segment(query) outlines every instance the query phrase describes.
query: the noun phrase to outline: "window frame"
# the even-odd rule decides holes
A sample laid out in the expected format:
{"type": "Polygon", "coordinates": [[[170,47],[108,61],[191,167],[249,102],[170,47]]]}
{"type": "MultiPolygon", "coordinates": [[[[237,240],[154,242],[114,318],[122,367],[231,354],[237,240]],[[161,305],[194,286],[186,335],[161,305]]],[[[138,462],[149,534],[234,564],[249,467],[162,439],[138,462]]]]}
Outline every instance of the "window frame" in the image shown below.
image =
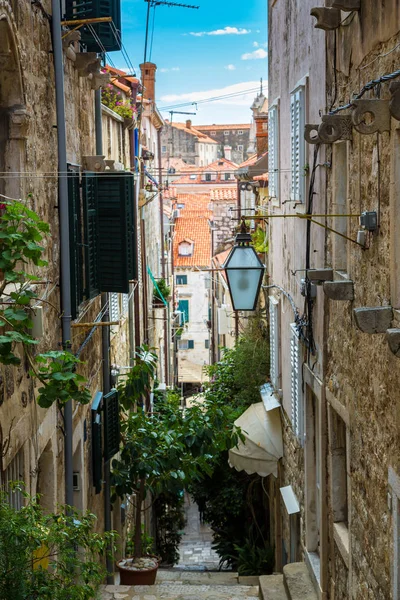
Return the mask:
{"type": "Polygon", "coordinates": [[[176,274],[176,277],[175,281],[176,285],[188,285],[188,276],[185,274],[176,274]],[[183,281],[180,280],[183,279],[183,281]]]}
{"type": "Polygon", "coordinates": [[[279,187],[280,179],[279,175],[280,165],[280,152],[279,145],[280,123],[279,100],[276,100],[269,109],[268,114],[268,161],[269,183],[269,197],[271,201],[279,204],[279,199],[280,191],[279,187]]]}
{"type": "Polygon", "coordinates": [[[290,95],[290,126],[291,148],[291,178],[290,197],[291,201],[298,203],[304,203],[305,199],[305,186],[306,180],[304,171],[306,162],[306,147],[304,135],[306,104],[306,86],[304,80],[293,89],[290,95]]]}
{"type": "Polygon", "coordinates": [[[281,385],[281,378],[280,341],[280,302],[273,296],[269,296],[269,316],[270,338],[270,375],[271,383],[275,390],[279,392],[281,385]]]}
{"type": "Polygon", "coordinates": [[[304,350],[299,337],[295,323],[290,323],[290,355],[291,377],[291,420],[293,432],[302,447],[304,445],[305,429],[304,409],[305,399],[303,387],[303,372],[304,350]]]}

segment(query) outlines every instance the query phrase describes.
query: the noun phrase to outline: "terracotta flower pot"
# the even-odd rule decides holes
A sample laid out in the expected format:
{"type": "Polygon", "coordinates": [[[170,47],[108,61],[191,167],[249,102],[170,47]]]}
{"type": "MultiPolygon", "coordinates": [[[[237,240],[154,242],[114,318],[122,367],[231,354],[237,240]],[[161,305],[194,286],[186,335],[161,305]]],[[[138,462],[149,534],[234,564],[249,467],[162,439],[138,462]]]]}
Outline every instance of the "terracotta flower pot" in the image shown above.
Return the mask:
{"type": "MultiPolygon", "coordinates": [[[[159,562],[157,558],[157,562],[156,566],[150,568],[138,570],[133,570],[120,565],[119,563],[115,563],[120,573],[120,584],[123,585],[133,586],[134,585],[154,585],[156,578],[157,573],[159,566],[159,562]]],[[[154,558],[156,557],[145,557],[148,558],[154,558]]]]}

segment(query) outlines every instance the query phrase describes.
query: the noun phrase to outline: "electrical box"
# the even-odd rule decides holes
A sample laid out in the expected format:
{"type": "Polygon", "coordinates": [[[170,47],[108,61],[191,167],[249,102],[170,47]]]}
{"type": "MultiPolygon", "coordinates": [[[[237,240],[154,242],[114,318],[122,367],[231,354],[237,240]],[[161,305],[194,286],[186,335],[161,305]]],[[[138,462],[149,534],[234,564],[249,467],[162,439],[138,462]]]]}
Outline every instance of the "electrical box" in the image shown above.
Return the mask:
{"type": "Polygon", "coordinates": [[[375,211],[365,211],[361,214],[360,219],[360,223],[361,227],[368,231],[376,231],[378,227],[377,212],[375,211]]]}

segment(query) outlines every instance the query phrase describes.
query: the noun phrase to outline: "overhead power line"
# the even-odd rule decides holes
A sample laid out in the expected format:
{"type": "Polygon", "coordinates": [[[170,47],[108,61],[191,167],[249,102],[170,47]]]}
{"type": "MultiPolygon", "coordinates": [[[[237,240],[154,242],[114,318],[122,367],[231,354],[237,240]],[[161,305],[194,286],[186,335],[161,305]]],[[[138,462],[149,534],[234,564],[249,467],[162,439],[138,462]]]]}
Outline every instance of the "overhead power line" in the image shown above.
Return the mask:
{"type": "Polygon", "coordinates": [[[184,103],[172,105],[167,105],[159,108],[160,112],[169,111],[171,109],[179,108],[191,105],[195,105],[226,99],[240,96],[255,92],[259,90],[258,86],[257,88],[251,88],[244,90],[236,92],[231,92],[231,93],[195,101],[189,101],[184,103]]]}

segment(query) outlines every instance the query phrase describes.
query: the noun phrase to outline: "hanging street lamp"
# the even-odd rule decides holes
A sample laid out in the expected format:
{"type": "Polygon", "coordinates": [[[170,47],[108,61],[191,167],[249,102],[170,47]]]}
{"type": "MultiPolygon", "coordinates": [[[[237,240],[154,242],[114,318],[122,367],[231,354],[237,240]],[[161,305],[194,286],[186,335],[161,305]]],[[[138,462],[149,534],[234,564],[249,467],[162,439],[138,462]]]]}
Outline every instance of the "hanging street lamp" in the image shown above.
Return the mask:
{"type": "Polygon", "coordinates": [[[240,233],[238,233],[235,239],[235,244],[223,266],[225,271],[234,310],[253,311],[256,307],[265,268],[251,244],[252,241],[251,236],[247,231],[243,220],[240,233]]]}

